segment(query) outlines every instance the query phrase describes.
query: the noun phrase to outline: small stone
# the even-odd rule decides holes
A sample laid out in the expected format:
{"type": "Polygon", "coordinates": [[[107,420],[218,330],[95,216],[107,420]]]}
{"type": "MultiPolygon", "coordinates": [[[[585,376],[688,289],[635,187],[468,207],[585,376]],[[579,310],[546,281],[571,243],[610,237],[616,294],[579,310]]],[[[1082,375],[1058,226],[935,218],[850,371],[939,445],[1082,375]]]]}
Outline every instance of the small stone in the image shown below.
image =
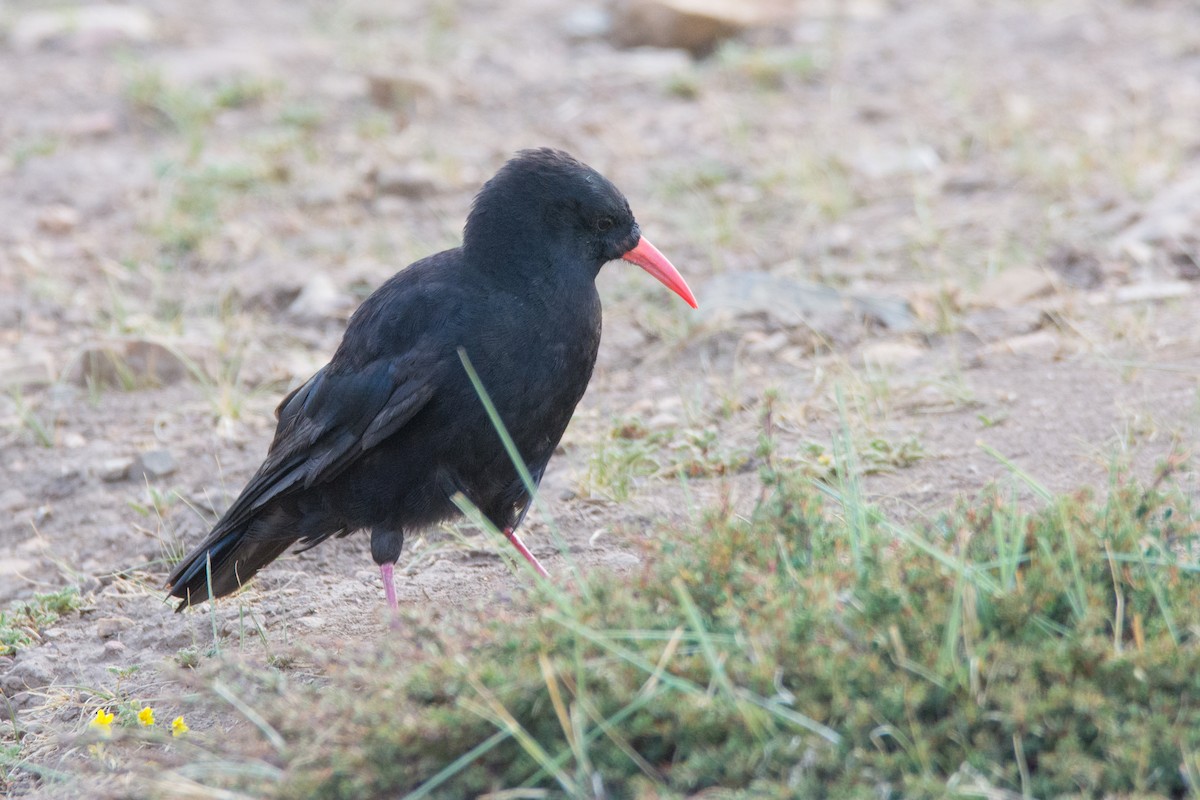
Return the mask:
{"type": "Polygon", "coordinates": [[[342,292],[328,275],[319,271],[311,277],[288,307],[288,315],[303,320],[320,320],[335,317],[349,305],[349,298],[342,292]]]}
{"type": "Polygon", "coordinates": [[[124,653],[127,649],[126,645],[118,640],[115,639],[106,641],[103,647],[105,654],[110,657],[118,656],[124,653]]]}
{"type": "Polygon", "coordinates": [[[1157,281],[1136,284],[1120,287],[1115,290],[1113,296],[1114,301],[1118,303],[1126,303],[1158,301],[1183,297],[1190,295],[1194,290],[1193,285],[1186,281],[1157,281]]]}
{"type": "Polygon", "coordinates": [[[625,571],[637,568],[642,562],[635,554],[622,551],[617,551],[607,555],[604,560],[605,564],[608,568],[625,571]]]}
{"type": "Polygon", "coordinates": [[[710,52],[723,40],[736,35],[749,28],[769,23],[778,14],[771,4],[759,0],[621,0],[613,8],[611,39],[620,47],[639,47],[643,46],[684,49],[695,55],[703,55],[710,52]]]}
{"type": "Polygon", "coordinates": [[[680,425],[680,419],[676,415],[666,412],[660,412],[649,418],[645,423],[646,427],[650,430],[660,431],[675,428],[680,425]]]}
{"type": "Polygon", "coordinates": [[[1049,330],[1041,330],[1032,333],[1014,337],[995,343],[986,348],[985,352],[992,354],[1008,354],[1029,357],[1038,357],[1050,360],[1055,358],[1062,354],[1064,347],[1063,339],[1057,334],[1049,330]]]}
{"type": "Polygon", "coordinates": [[[11,487],[0,492],[0,510],[7,512],[15,511],[25,507],[29,501],[26,496],[19,488],[11,487]]]}
{"type": "Polygon", "coordinates": [[[887,369],[902,367],[910,364],[922,358],[926,353],[925,349],[916,345],[904,342],[898,342],[883,341],[869,344],[862,349],[861,356],[864,363],[869,366],[887,369]]]}
{"type": "Polygon", "coordinates": [[[78,138],[101,138],[116,132],[118,121],[116,115],[108,111],[97,111],[74,115],[68,119],[64,126],[64,130],[67,135],[78,138]]]}
{"type": "Polygon", "coordinates": [[[63,435],[62,442],[63,446],[69,449],[79,449],[86,446],[87,442],[86,438],[81,434],[75,431],[69,431],[63,435]]]}
{"type": "Polygon", "coordinates": [[[383,108],[405,108],[424,101],[437,100],[449,93],[443,78],[432,73],[410,69],[406,70],[376,71],[366,75],[369,96],[374,104],[383,108]]]}
{"type": "Polygon", "coordinates": [[[977,293],[975,300],[978,306],[1008,307],[1017,306],[1052,294],[1056,288],[1054,280],[1045,270],[1033,267],[1015,267],[1006,270],[988,279],[977,293]]]}
{"type": "Polygon", "coordinates": [[[967,314],[962,320],[962,328],[983,342],[990,342],[1033,332],[1042,326],[1045,318],[1043,310],[1030,306],[1019,306],[1011,309],[988,308],[978,309],[967,314]]]}
{"type": "Polygon", "coordinates": [[[777,331],[770,334],[766,334],[760,331],[749,331],[743,338],[745,345],[746,352],[753,355],[772,356],[776,354],[790,343],[790,339],[787,333],[783,331],[777,331]]]}
{"type": "Polygon", "coordinates": [[[24,650],[19,652],[12,666],[4,675],[0,676],[0,687],[7,696],[26,689],[34,690],[46,687],[53,682],[55,674],[54,663],[49,654],[32,650],[24,650]]]}
{"type": "Polygon", "coordinates": [[[61,472],[46,483],[42,488],[42,497],[51,500],[59,500],[70,497],[84,485],[84,478],[83,471],[73,467],[64,467],[61,472]]]}
{"type": "Polygon", "coordinates": [[[1048,258],[1048,266],[1057,273],[1068,286],[1081,289],[1096,289],[1103,283],[1104,277],[1102,267],[1099,258],[1091,252],[1067,246],[1063,246],[1056,249],[1048,258]]]}
{"type": "Polygon", "coordinates": [[[8,556],[0,556],[0,575],[19,575],[29,570],[32,566],[32,562],[27,559],[8,556]]]}
{"type": "Polygon", "coordinates": [[[935,172],[942,162],[936,151],[930,145],[920,145],[913,147],[878,147],[861,149],[850,163],[857,173],[870,180],[880,180],[899,177],[926,174],[935,172]]]}
{"type": "Polygon", "coordinates": [[[177,468],[175,460],[169,450],[162,449],[144,452],[137,458],[137,468],[146,478],[155,479],[166,477],[174,473],[177,468]]]}
{"type": "Polygon", "coordinates": [[[1117,253],[1136,257],[1148,248],[1154,248],[1187,236],[1200,226],[1200,169],[1193,168],[1161,188],[1156,195],[1141,211],[1138,221],[1130,225],[1115,238],[1112,249],[1117,253]]]}
{"type": "Polygon", "coordinates": [[[566,37],[571,40],[578,41],[601,38],[608,34],[611,30],[613,22],[611,14],[605,8],[594,6],[583,6],[575,9],[563,16],[560,21],[560,28],[566,37]]]}
{"type": "Polygon", "coordinates": [[[81,386],[110,386],[128,390],[169,385],[183,380],[188,373],[187,367],[176,353],[163,345],[147,340],[138,339],[90,346],[82,351],[64,371],[64,379],[81,386]]]}
{"type": "Polygon", "coordinates": [[[322,617],[314,615],[299,618],[296,622],[310,630],[319,630],[325,627],[326,624],[322,617]]]}
{"type": "MultiPolygon", "coordinates": [[[[22,739],[28,736],[35,736],[44,732],[46,727],[43,723],[33,720],[19,719],[16,734],[18,739],[22,739]]],[[[0,670],[3,670],[3,664],[0,664],[0,670]]]]}
{"type": "Polygon", "coordinates": [[[375,187],[380,194],[397,196],[412,199],[419,199],[436,193],[438,187],[429,171],[420,166],[414,164],[400,167],[385,167],[377,171],[374,177],[375,187]]]}
{"type": "Polygon", "coordinates": [[[100,619],[97,623],[97,635],[103,639],[108,639],[118,635],[127,628],[133,624],[133,620],[127,617],[121,616],[109,617],[100,619]]]}
{"type": "Polygon", "coordinates": [[[128,478],[134,465],[134,459],[130,457],[120,457],[107,459],[99,464],[96,470],[96,474],[103,482],[118,482],[128,478]]]}
{"type": "Polygon", "coordinates": [[[229,487],[213,484],[188,493],[186,498],[189,505],[201,511],[218,516],[231,505],[236,496],[232,494],[229,487]]]}
{"type": "Polygon", "coordinates": [[[73,207],[61,204],[56,204],[42,209],[38,216],[38,225],[40,229],[48,233],[59,235],[69,233],[77,227],[80,221],[80,213],[73,207]]]}

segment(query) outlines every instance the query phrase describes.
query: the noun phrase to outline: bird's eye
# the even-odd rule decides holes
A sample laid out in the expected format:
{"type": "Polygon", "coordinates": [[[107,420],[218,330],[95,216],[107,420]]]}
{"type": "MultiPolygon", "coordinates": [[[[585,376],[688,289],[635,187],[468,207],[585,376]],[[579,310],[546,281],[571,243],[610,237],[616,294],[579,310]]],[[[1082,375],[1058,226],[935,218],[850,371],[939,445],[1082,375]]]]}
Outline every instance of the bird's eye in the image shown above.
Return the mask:
{"type": "Polygon", "coordinates": [[[597,231],[603,233],[607,232],[613,228],[616,222],[610,216],[603,216],[596,221],[595,226],[597,231]]]}

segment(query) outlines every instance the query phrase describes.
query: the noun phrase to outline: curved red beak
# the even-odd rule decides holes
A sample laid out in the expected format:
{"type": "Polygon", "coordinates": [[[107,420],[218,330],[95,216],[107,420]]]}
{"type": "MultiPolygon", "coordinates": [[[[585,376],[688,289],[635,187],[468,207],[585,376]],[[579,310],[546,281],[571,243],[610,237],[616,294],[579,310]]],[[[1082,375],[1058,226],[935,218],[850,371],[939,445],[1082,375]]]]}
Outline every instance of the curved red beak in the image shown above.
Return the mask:
{"type": "Polygon", "coordinates": [[[666,257],[645,238],[641,237],[637,245],[621,256],[621,260],[632,263],[642,268],[678,295],[693,308],[699,308],[695,298],[682,276],[666,257]]]}

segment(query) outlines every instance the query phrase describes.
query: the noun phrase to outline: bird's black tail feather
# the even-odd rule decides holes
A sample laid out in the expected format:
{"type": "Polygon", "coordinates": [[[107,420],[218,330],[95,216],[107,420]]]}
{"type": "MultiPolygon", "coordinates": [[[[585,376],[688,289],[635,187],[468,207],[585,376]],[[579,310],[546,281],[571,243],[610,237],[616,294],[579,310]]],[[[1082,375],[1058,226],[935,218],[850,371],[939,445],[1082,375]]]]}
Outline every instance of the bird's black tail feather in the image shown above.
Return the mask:
{"type": "Polygon", "coordinates": [[[230,594],[246,583],[258,570],[278,557],[295,540],[289,537],[275,538],[261,538],[248,535],[252,522],[224,532],[217,532],[189,554],[177,565],[168,579],[169,595],[181,599],[177,611],[209,599],[230,594]]]}

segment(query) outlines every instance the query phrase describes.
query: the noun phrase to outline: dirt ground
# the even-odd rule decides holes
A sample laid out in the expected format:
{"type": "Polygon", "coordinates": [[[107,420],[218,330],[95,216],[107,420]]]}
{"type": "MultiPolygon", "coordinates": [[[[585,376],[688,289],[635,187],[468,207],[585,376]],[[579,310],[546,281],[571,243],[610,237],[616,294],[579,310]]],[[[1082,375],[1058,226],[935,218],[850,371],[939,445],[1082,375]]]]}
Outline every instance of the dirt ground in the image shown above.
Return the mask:
{"type": "MultiPolygon", "coordinates": [[[[690,520],[723,495],[749,503],[766,392],[777,393],[772,421],[780,455],[819,475],[843,438],[854,444],[872,502],[912,523],[996,481],[1030,492],[991,450],[1053,491],[1104,486],[1117,467],[1148,476],[1162,457],[1191,449],[1200,415],[1200,7],[1186,1],[802,2],[788,16],[697,61],[678,49],[616,50],[572,4],[543,1],[138,2],[125,20],[39,28],[40,1],[15,0],[0,8],[0,605],[74,585],[86,601],[13,657],[0,657],[0,747],[33,768],[0,771],[0,788],[18,797],[69,792],[38,772],[76,769],[87,757],[72,741],[102,703],[153,703],[161,720],[184,709],[178,665],[215,644],[263,662],[281,653],[336,653],[389,634],[378,577],[362,535],[282,559],[215,610],[176,615],[158,591],[172,557],[199,539],[264,456],[278,398],[329,358],[351,310],[376,285],[412,259],[455,244],[474,190],[517,148],[564,147],[608,175],[627,194],[645,232],[688,278],[702,307],[695,314],[639,271],[614,263],[600,277],[606,315],[600,367],[542,487],[547,511],[571,553],[586,569],[630,570],[660,519],[690,520]]],[[[517,583],[491,541],[462,527],[410,538],[401,562],[400,603],[463,614],[510,596],[517,583]]],[[[186,709],[194,736],[213,736],[245,722],[232,708],[186,709]]],[[[563,564],[544,513],[533,513],[526,539],[551,570],[563,564]]],[[[1195,471],[1177,475],[1194,492],[1195,471]]]]}

